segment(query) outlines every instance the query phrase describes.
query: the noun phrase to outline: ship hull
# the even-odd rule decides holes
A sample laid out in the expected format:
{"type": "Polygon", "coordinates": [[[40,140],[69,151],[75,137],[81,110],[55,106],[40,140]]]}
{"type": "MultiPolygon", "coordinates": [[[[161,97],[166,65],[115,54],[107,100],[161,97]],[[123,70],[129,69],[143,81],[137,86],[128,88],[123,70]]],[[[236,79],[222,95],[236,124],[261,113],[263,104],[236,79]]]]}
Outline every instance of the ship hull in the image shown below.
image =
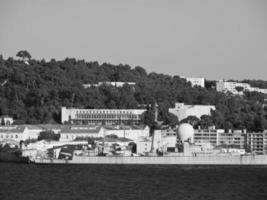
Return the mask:
{"type": "Polygon", "coordinates": [[[136,164],[140,165],[147,164],[153,165],[157,164],[166,165],[267,165],[267,155],[256,155],[254,156],[206,156],[200,157],[202,156],[194,157],[190,156],[166,157],[112,157],[96,157],[74,156],[72,160],[46,159],[39,159],[35,160],[35,164],[121,164],[119,165],[128,164],[136,164]]]}
{"type": "Polygon", "coordinates": [[[29,159],[26,157],[17,156],[15,153],[11,152],[0,152],[0,162],[8,162],[23,163],[29,163],[29,159]]]}

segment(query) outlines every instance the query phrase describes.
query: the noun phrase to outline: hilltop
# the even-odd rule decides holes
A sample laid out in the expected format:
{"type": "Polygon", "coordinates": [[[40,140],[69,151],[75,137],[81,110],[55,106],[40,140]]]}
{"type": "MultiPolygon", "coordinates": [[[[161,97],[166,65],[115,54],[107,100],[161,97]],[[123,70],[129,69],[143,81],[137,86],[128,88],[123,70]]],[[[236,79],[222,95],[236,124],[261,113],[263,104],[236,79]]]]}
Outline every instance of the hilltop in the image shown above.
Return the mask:
{"type": "MultiPolygon", "coordinates": [[[[173,107],[175,102],[185,102],[186,104],[215,105],[217,110],[213,112],[211,117],[207,116],[203,116],[201,120],[195,124],[205,126],[214,124],[219,128],[234,129],[241,129],[245,128],[249,130],[260,131],[267,128],[267,110],[263,107],[264,99],[264,95],[256,92],[250,93],[246,92],[244,96],[234,96],[227,94],[219,93],[212,87],[213,81],[207,81],[206,88],[197,87],[193,87],[181,77],[155,73],[147,73],[145,69],[139,66],[133,67],[126,65],[113,65],[108,63],[88,62],[72,58],[68,58],[58,61],[54,59],[49,61],[30,59],[26,61],[12,58],[4,59],[1,55],[0,60],[0,115],[9,115],[13,116],[17,123],[60,123],[60,106],[84,108],[138,108],[142,105],[154,105],[156,101],[159,106],[159,119],[166,124],[174,125],[179,122],[172,114],[168,113],[168,108],[173,107]],[[98,87],[83,88],[83,84],[94,84],[105,81],[124,82],[135,82],[134,90],[130,85],[125,84],[123,87],[116,87],[108,85],[102,85],[98,87]]],[[[143,118],[143,122],[151,126],[153,125],[153,106],[149,110],[143,118]]],[[[261,85],[267,84],[263,81],[260,81],[261,85]]]]}

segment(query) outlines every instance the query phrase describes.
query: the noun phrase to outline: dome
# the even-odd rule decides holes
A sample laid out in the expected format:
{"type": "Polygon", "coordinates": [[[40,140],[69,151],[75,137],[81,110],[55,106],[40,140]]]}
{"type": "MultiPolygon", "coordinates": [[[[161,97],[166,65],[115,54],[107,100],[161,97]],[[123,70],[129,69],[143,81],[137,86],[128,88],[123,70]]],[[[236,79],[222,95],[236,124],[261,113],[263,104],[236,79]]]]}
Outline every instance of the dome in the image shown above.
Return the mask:
{"type": "Polygon", "coordinates": [[[191,125],[187,123],[185,123],[181,124],[178,128],[178,135],[181,141],[183,142],[188,140],[189,138],[190,140],[193,144],[194,138],[194,130],[192,126],[193,125],[191,125]]]}

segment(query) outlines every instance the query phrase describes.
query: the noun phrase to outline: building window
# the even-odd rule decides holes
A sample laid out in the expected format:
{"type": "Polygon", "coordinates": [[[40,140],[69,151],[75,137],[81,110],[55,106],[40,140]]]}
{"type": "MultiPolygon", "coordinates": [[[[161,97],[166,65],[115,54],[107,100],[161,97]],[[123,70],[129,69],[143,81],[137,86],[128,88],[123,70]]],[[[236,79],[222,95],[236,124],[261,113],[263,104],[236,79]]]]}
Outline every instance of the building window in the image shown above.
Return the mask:
{"type": "Polygon", "coordinates": [[[15,135],[15,138],[18,138],[18,135],[15,135]]]}

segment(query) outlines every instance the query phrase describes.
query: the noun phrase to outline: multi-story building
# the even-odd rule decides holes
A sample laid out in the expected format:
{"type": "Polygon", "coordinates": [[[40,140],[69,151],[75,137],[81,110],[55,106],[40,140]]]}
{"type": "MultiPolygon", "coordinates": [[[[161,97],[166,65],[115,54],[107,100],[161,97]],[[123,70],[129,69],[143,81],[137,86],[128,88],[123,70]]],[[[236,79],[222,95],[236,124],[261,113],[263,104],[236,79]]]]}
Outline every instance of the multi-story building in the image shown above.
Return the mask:
{"type": "Polygon", "coordinates": [[[229,92],[235,95],[237,94],[242,95],[244,91],[254,92],[258,92],[262,93],[267,94],[267,89],[263,89],[254,87],[252,87],[249,85],[251,84],[238,82],[228,81],[221,80],[216,83],[216,90],[219,92],[229,92]]]}
{"type": "Polygon", "coordinates": [[[201,129],[197,129],[195,130],[194,131],[194,143],[197,144],[201,145],[206,144],[210,144],[214,146],[217,146],[218,142],[218,134],[216,130],[201,129]]]}
{"type": "Polygon", "coordinates": [[[235,131],[231,131],[227,133],[225,132],[218,132],[218,141],[217,145],[220,146],[232,146],[238,148],[244,148],[245,146],[245,140],[246,134],[244,130],[243,132],[239,130],[235,131]]]}
{"type": "Polygon", "coordinates": [[[267,131],[263,131],[265,132],[253,133],[247,133],[246,138],[246,143],[247,151],[252,152],[250,153],[261,154],[267,154],[267,131]]]}
{"type": "Polygon", "coordinates": [[[189,116],[195,116],[199,118],[203,115],[211,115],[211,110],[215,110],[216,109],[214,105],[186,105],[183,103],[175,103],[175,108],[169,108],[169,112],[177,116],[179,121],[180,121],[188,117],[189,116]]]}
{"type": "Polygon", "coordinates": [[[204,144],[210,144],[215,147],[216,146],[227,146],[227,147],[231,146],[237,148],[244,148],[245,144],[245,132],[239,131],[233,131],[225,132],[224,130],[220,129],[196,129],[194,133],[194,142],[201,145],[204,144]]]}
{"type": "Polygon", "coordinates": [[[133,124],[137,124],[139,123],[141,119],[141,115],[147,110],[143,109],[81,109],[71,108],[69,109],[65,107],[62,107],[61,112],[61,122],[64,123],[68,122],[69,123],[91,124],[95,124],[93,125],[100,124],[105,124],[110,125],[123,123],[125,124],[129,123],[133,124]]]}
{"type": "Polygon", "coordinates": [[[186,79],[185,77],[186,81],[191,83],[192,87],[197,86],[203,87],[204,89],[205,85],[205,79],[204,78],[200,78],[186,77],[186,79]]]}

